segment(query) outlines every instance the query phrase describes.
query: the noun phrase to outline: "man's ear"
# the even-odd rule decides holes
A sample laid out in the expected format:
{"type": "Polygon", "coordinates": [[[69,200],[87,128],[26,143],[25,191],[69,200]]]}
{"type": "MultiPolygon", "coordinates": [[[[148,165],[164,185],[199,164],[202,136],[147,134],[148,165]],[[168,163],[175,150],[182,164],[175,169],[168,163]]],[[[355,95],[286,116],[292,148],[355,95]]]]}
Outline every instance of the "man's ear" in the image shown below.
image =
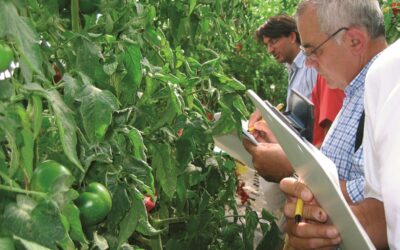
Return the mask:
{"type": "Polygon", "coordinates": [[[291,32],[289,36],[290,40],[290,41],[292,44],[297,43],[296,34],[295,32],[291,32]]]}
{"type": "Polygon", "coordinates": [[[344,43],[350,50],[354,55],[359,55],[363,53],[366,48],[367,45],[368,37],[367,33],[363,30],[358,28],[349,28],[344,35],[343,41],[344,43]]]}

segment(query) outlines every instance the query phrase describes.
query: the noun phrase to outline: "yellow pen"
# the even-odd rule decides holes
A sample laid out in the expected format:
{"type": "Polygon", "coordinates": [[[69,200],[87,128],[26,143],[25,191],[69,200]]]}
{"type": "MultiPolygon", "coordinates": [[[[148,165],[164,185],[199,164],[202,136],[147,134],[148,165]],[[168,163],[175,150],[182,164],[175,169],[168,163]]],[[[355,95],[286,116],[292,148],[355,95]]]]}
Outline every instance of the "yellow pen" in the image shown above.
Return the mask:
{"type": "Polygon", "coordinates": [[[302,220],[303,206],[303,200],[300,198],[298,198],[296,202],[295,213],[294,219],[296,224],[297,224],[302,220]]]}

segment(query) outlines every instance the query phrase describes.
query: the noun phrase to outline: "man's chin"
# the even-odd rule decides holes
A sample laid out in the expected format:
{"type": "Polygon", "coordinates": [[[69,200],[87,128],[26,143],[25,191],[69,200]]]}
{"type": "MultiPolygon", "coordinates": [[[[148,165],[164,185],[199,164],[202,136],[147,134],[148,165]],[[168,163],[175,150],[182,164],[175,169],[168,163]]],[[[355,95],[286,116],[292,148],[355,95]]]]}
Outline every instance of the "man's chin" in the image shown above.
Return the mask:
{"type": "Polygon", "coordinates": [[[284,63],[284,61],[282,57],[278,56],[275,57],[274,55],[274,59],[279,63],[284,63]]]}

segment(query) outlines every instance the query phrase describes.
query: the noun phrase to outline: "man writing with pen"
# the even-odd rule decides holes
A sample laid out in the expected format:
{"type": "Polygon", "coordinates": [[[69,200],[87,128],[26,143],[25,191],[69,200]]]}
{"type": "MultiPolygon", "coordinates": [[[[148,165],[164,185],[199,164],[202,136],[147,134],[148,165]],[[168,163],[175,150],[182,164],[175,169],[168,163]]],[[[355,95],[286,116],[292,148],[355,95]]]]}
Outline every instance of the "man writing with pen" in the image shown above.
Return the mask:
{"type": "MultiPolygon", "coordinates": [[[[335,163],[338,173],[342,192],[348,203],[352,204],[364,199],[364,190],[363,147],[359,143],[363,135],[356,131],[362,131],[364,108],[363,104],[365,76],[371,64],[387,46],[384,34],[383,16],[377,0],[304,0],[299,4],[297,12],[297,22],[302,44],[302,50],[307,58],[306,64],[314,68],[328,80],[329,87],[343,89],[346,95],[342,107],[321,147],[321,151],[335,163]]],[[[262,162],[262,173],[271,180],[278,181],[293,174],[293,170],[284,152],[265,123],[259,121],[248,125],[254,127],[253,134],[257,140],[263,142],[268,149],[261,154],[252,154],[254,161],[262,162]]],[[[313,241],[306,241],[302,238],[307,236],[292,235],[295,231],[293,216],[293,206],[285,207],[285,213],[288,217],[287,224],[289,231],[291,245],[305,249],[336,245],[340,243],[340,238],[337,231],[325,231],[330,237],[313,241]]],[[[378,237],[372,240],[378,246],[386,244],[379,239],[385,238],[381,232],[376,232],[378,237]]],[[[321,222],[326,221],[326,214],[317,211],[315,215],[321,222]]],[[[307,203],[313,197],[306,196],[307,203]]],[[[291,181],[285,179],[284,184],[291,181]]],[[[377,211],[381,211],[378,204],[377,211]]],[[[381,213],[376,216],[381,216],[385,220],[381,213]]]]}
{"type": "MultiPolygon", "coordinates": [[[[343,89],[346,95],[342,107],[321,147],[321,152],[333,161],[337,168],[342,191],[346,199],[350,203],[357,202],[363,199],[364,178],[363,167],[363,147],[359,143],[361,134],[357,133],[362,124],[364,85],[365,75],[378,54],[387,46],[384,35],[383,15],[376,0],[316,1],[311,0],[304,2],[321,6],[332,4],[343,16],[348,15],[347,19],[324,20],[325,27],[320,27],[321,20],[314,15],[314,19],[309,18],[302,22],[303,15],[299,14],[299,20],[298,25],[303,46],[303,52],[307,57],[306,62],[307,66],[316,68],[318,72],[327,79],[329,87],[343,89]],[[355,19],[356,24],[339,23],[349,19],[353,21],[355,12],[362,16],[372,16],[376,19],[355,19]],[[304,26],[308,29],[299,29],[304,26]]],[[[278,182],[285,177],[291,176],[294,172],[292,167],[284,152],[264,121],[256,121],[249,119],[249,128],[254,128],[253,135],[265,149],[261,152],[256,151],[254,146],[244,139],[243,142],[257,164],[258,170],[265,179],[278,182]]],[[[335,17],[324,12],[324,18],[331,18],[335,17]]]]}

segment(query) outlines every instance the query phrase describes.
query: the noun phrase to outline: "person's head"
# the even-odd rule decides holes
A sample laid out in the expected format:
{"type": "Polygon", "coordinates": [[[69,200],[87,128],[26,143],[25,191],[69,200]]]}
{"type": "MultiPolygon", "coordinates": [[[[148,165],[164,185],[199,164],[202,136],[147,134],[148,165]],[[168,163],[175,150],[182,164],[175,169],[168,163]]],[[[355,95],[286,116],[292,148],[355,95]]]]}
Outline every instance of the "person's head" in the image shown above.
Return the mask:
{"type": "Polygon", "coordinates": [[[256,30],[256,36],[257,40],[263,43],[267,48],[268,53],[274,56],[277,61],[281,63],[292,63],[299,51],[300,41],[300,37],[297,30],[295,19],[286,15],[279,15],[270,18],[256,30]]]}
{"type": "Polygon", "coordinates": [[[334,88],[340,88],[344,89],[369,61],[373,57],[385,48],[386,46],[383,16],[377,0],[303,0],[298,6],[296,16],[297,25],[300,35],[302,43],[301,47],[307,58],[307,65],[312,66],[322,75],[328,80],[328,84],[334,88]]]}

